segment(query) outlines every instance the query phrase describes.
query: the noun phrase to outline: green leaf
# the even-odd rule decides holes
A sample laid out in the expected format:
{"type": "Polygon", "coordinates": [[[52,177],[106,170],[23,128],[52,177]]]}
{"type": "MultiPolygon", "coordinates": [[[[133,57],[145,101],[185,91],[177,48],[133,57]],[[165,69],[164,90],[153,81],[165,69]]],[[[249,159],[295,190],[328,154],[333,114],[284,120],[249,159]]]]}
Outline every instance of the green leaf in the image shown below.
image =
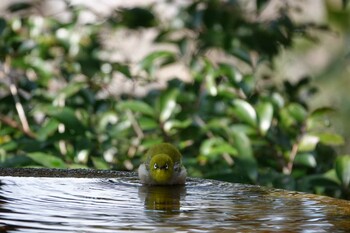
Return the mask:
{"type": "Polygon", "coordinates": [[[130,69],[128,65],[117,63],[113,63],[112,65],[113,69],[121,73],[126,77],[131,79],[133,77],[130,71],[130,69]]]}
{"type": "Polygon", "coordinates": [[[205,75],[206,85],[207,89],[209,94],[212,96],[216,96],[218,92],[218,91],[215,81],[215,73],[213,72],[209,72],[205,75]]]}
{"type": "Polygon", "coordinates": [[[335,164],[335,168],[337,176],[340,180],[343,186],[343,187],[348,188],[350,183],[350,155],[344,155],[337,158],[335,164]]]}
{"type": "Polygon", "coordinates": [[[320,186],[325,188],[338,189],[339,189],[339,183],[337,181],[333,181],[335,180],[329,178],[324,175],[315,175],[311,177],[310,178],[310,184],[313,186],[320,186]]]}
{"type": "Polygon", "coordinates": [[[256,0],[256,2],[257,10],[260,11],[268,4],[270,0],[256,0]]]}
{"type": "Polygon", "coordinates": [[[271,95],[271,100],[273,104],[273,105],[279,109],[283,107],[284,107],[285,103],[285,101],[281,94],[277,92],[273,92],[271,95]]]}
{"type": "Polygon", "coordinates": [[[104,169],[109,169],[110,167],[108,163],[102,158],[98,157],[91,157],[91,159],[95,168],[97,169],[106,170],[104,169]]]}
{"type": "Polygon", "coordinates": [[[232,125],[229,129],[232,131],[236,131],[241,132],[249,136],[255,136],[257,135],[257,131],[251,126],[246,124],[236,124],[232,125]]]}
{"type": "Polygon", "coordinates": [[[136,100],[128,100],[126,101],[121,102],[117,105],[122,109],[129,109],[135,112],[138,112],[144,114],[148,116],[154,117],[155,116],[155,112],[153,108],[145,102],[136,100]]]}
{"type": "Polygon", "coordinates": [[[104,131],[109,124],[114,125],[112,124],[116,124],[119,120],[118,115],[113,111],[105,111],[107,112],[103,112],[99,118],[98,126],[97,124],[99,130],[104,131]]]}
{"type": "Polygon", "coordinates": [[[139,123],[142,130],[154,130],[158,128],[159,126],[158,122],[155,119],[147,117],[140,117],[138,123],[139,123]]]}
{"type": "Polygon", "coordinates": [[[322,175],[324,176],[324,177],[328,179],[333,181],[339,185],[340,185],[340,181],[341,182],[338,177],[335,169],[331,169],[322,175]]]}
{"type": "Polygon", "coordinates": [[[288,112],[296,121],[300,123],[304,122],[307,116],[307,112],[304,107],[299,104],[293,103],[292,103],[287,106],[288,112]]]}
{"type": "Polygon", "coordinates": [[[63,160],[53,155],[44,153],[42,152],[35,152],[27,154],[27,156],[37,163],[45,167],[52,168],[66,168],[66,166],[63,160]]]}
{"type": "Polygon", "coordinates": [[[329,116],[327,115],[331,114],[335,112],[335,109],[330,107],[321,107],[323,108],[318,108],[312,111],[312,114],[311,112],[310,117],[320,117],[329,116]]]}
{"type": "Polygon", "coordinates": [[[61,89],[57,95],[58,96],[54,99],[57,101],[60,98],[66,99],[74,95],[82,89],[87,87],[87,84],[83,82],[70,82],[67,86],[61,89]]]}
{"type": "Polygon", "coordinates": [[[231,84],[236,85],[241,81],[242,77],[242,75],[237,71],[233,65],[229,64],[228,64],[223,63],[219,65],[220,71],[220,75],[227,77],[231,84]]]}
{"type": "Polygon", "coordinates": [[[18,53],[23,54],[27,53],[34,49],[37,45],[35,41],[31,40],[26,40],[22,42],[17,51],[18,53]]]}
{"type": "Polygon", "coordinates": [[[256,109],[259,121],[259,128],[262,135],[265,135],[266,133],[269,129],[271,125],[273,117],[273,106],[271,103],[267,102],[262,102],[257,105],[256,109]]]}
{"type": "Polygon", "coordinates": [[[343,145],[345,143],[344,138],[340,135],[334,133],[330,133],[327,132],[323,133],[314,134],[317,135],[319,138],[321,143],[322,143],[326,145],[332,146],[336,146],[343,145]]]}
{"type": "Polygon", "coordinates": [[[29,158],[26,156],[15,155],[13,156],[6,156],[5,160],[1,161],[0,163],[0,167],[6,168],[7,167],[19,167],[28,166],[33,164],[33,161],[29,158]]]}
{"type": "Polygon", "coordinates": [[[61,123],[63,123],[67,128],[67,130],[73,130],[77,133],[81,134],[85,132],[85,127],[78,118],[77,118],[73,109],[67,107],[63,107],[63,108],[51,106],[47,106],[42,109],[46,114],[52,117],[61,123]]]}
{"type": "Polygon", "coordinates": [[[167,90],[162,93],[158,100],[158,104],[159,118],[160,122],[164,122],[168,120],[174,113],[176,109],[177,105],[176,101],[178,94],[178,90],[174,89],[170,89],[172,90],[167,90]]]}
{"type": "Polygon", "coordinates": [[[180,129],[187,128],[193,122],[189,119],[185,120],[177,120],[173,119],[175,120],[169,120],[164,123],[164,131],[169,132],[170,132],[174,129],[180,129]]]}
{"type": "Polygon", "coordinates": [[[12,13],[22,10],[26,10],[32,7],[32,3],[23,2],[20,2],[16,3],[10,4],[10,6],[6,9],[12,13]]]}
{"type": "Polygon", "coordinates": [[[0,144],[0,152],[1,150],[8,151],[9,151],[17,149],[19,145],[18,144],[18,143],[12,140],[13,141],[10,141],[3,143],[0,144]]]}
{"type": "Polygon", "coordinates": [[[214,157],[218,155],[220,155],[224,153],[227,153],[231,155],[237,155],[237,150],[232,146],[228,143],[223,140],[223,139],[219,137],[214,137],[216,138],[211,138],[206,140],[201,144],[200,151],[201,154],[207,157],[214,157]]]}
{"type": "Polygon", "coordinates": [[[238,167],[239,165],[241,170],[245,172],[252,181],[256,181],[258,176],[258,165],[256,160],[253,154],[252,146],[251,145],[250,140],[244,133],[237,131],[231,133],[234,139],[235,145],[236,150],[237,148],[238,154],[237,158],[238,160],[238,167]]]}
{"type": "Polygon", "coordinates": [[[208,91],[208,93],[212,96],[216,96],[218,92],[218,89],[215,81],[216,77],[216,73],[213,67],[213,65],[209,60],[205,60],[205,79],[206,87],[208,91]]]}
{"type": "Polygon", "coordinates": [[[249,52],[242,49],[234,49],[236,50],[232,51],[233,56],[234,56],[241,60],[249,65],[252,65],[251,56],[250,58],[249,52]]]}
{"type": "Polygon", "coordinates": [[[300,165],[307,167],[314,168],[318,165],[317,164],[316,160],[313,154],[309,153],[300,153],[295,157],[294,164],[299,165],[300,165]]]}
{"type": "Polygon", "coordinates": [[[176,57],[174,53],[170,51],[156,51],[149,54],[144,58],[142,60],[139,64],[141,69],[143,69],[147,71],[151,71],[156,65],[159,66],[170,63],[170,62],[175,61],[175,57],[176,57]],[[158,62],[157,64],[154,62],[158,62]]]}
{"type": "Polygon", "coordinates": [[[237,99],[233,101],[233,110],[237,118],[243,122],[245,122],[254,127],[256,127],[257,123],[257,117],[255,109],[247,102],[243,100],[239,99],[237,99]]]}
{"type": "Polygon", "coordinates": [[[300,152],[312,151],[315,150],[317,145],[319,141],[319,137],[318,136],[306,134],[305,136],[304,134],[300,141],[298,149],[299,153],[300,152]]]}
{"type": "Polygon", "coordinates": [[[3,32],[7,25],[7,23],[5,19],[1,17],[0,18],[0,34],[1,36],[3,32]]]}
{"type": "Polygon", "coordinates": [[[254,75],[248,74],[246,75],[244,75],[241,82],[240,81],[239,86],[243,92],[244,92],[245,96],[250,96],[254,94],[254,92],[256,84],[256,79],[254,75]]]}
{"type": "Polygon", "coordinates": [[[50,119],[37,131],[36,135],[37,134],[38,139],[42,141],[47,139],[49,135],[53,134],[57,129],[59,124],[60,123],[56,120],[54,119],[50,119]]]}

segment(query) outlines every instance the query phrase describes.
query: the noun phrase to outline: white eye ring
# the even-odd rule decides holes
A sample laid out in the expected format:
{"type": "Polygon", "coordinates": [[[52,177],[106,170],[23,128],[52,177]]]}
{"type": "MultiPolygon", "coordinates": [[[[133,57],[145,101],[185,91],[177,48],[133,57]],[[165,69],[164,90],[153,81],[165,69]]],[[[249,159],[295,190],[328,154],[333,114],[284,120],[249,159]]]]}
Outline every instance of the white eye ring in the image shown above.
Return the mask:
{"type": "Polygon", "coordinates": [[[157,163],[154,163],[154,167],[153,165],[154,169],[158,169],[158,167],[157,163]]]}
{"type": "Polygon", "coordinates": [[[168,170],[169,168],[168,164],[166,162],[165,166],[165,170],[168,170]]]}

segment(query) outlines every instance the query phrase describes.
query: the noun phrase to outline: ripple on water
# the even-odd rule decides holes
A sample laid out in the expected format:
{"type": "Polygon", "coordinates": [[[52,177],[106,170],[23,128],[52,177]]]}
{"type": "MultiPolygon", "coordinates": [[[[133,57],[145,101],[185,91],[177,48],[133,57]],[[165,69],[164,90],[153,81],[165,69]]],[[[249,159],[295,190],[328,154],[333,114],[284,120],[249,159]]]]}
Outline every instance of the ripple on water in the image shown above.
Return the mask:
{"type": "Polygon", "coordinates": [[[0,231],[53,232],[59,231],[102,232],[144,231],[167,232],[206,232],[224,230],[250,232],[250,231],[317,232],[341,231],[350,227],[350,211],[337,214],[338,203],[333,205],[330,198],[317,198],[311,195],[275,190],[274,191],[256,186],[233,184],[208,180],[188,179],[186,186],[141,186],[136,176],[135,177],[89,179],[85,178],[66,178],[0,177],[0,231]]]}

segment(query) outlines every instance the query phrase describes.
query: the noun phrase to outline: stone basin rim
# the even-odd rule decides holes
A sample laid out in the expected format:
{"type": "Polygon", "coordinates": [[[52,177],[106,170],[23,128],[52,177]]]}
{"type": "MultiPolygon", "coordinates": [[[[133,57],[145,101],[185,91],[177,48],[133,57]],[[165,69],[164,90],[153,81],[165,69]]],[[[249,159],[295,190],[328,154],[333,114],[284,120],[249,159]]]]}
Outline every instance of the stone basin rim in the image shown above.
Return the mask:
{"type": "MultiPolygon", "coordinates": [[[[137,178],[137,172],[127,171],[105,170],[82,168],[73,169],[49,168],[0,168],[0,177],[23,177],[46,178],[81,178],[100,179],[127,178],[137,178]]],[[[310,198],[322,201],[331,201],[344,208],[348,211],[350,210],[350,201],[331,197],[313,194],[297,191],[292,191],[281,189],[257,185],[248,184],[234,183],[209,179],[205,179],[197,178],[187,177],[186,181],[200,184],[204,181],[206,181],[212,185],[230,185],[231,187],[244,188],[249,188],[262,191],[268,193],[273,196],[278,193],[280,194],[278,195],[289,194],[298,196],[301,195],[305,198],[310,198]]]]}

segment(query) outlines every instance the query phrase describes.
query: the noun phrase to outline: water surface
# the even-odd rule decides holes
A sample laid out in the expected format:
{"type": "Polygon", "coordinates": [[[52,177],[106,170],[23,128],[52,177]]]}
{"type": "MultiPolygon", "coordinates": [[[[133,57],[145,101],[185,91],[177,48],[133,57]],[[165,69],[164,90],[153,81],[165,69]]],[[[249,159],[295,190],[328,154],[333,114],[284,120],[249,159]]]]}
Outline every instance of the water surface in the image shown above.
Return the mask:
{"type": "Polygon", "coordinates": [[[113,178],[72,178],[42,177],[20,177],[4,176],[0,177],[0,232],[122,232],[127,231],[158,232],[303,232],[350,232],[350,206],[349,202],[314,195],[263,188],[258,186],[251,186],[206,180],[194,179],[189,179],[185,186],[157,187],[140,185],[136,176],[131,174],[113,178]]]}

